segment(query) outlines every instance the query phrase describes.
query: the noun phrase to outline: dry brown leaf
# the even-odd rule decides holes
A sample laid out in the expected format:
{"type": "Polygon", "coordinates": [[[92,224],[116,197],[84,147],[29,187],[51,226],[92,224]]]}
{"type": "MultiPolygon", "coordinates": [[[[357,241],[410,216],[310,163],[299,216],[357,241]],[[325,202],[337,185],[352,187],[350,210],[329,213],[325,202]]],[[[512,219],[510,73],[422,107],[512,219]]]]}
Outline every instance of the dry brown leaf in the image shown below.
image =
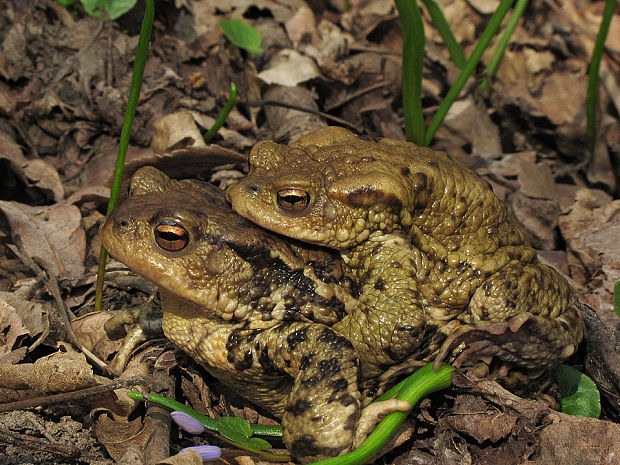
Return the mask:
{"type": "Polygon", "coordinates": [[[301,42],[312,43],[318,40],[314,14],[308,6],[304,5],[297,10],[293,16],[286,21],[284,25],[287,33],[295,48],[298,48],[301,42]]]}
{"type": "Polygon", "coordinates": [[[26,300],[13,293],[0,292],[0,319],[5,321],[0,323],[3,327],[0,332],[4,334],[4,343],[0,347],[0,363],[16,363],[22,360],[23,356],[38,346],[49,333],[48,307],[52,304],[44,304],[26,300]],[[22,336],[27,336],[33,341],[26,345],[18,347],[21,342],[22,336]]]}
{"type": "Polygon", "coordinates": [[[3,342],[0,346],[0,363],[7,363],[11,364],[22,360],[26,353],[26,347],[20,345],[21,340],[28,334],[28,331],[21,321],[14,308],[0,299],[0,333],[3,334],[2,341],[3,342]]]}
{"type": "Polygon", "coordinates": [[[23,249],[30,257],[40,260],[48,270],[58,277],[77,277],[83,273],[86,248],[86,240],[85,233],[81,225],[81,216],[79,208],[73,205],[61,204],[39,207],[34,207],[16,202],[0,201],[0,208],[8,220],[11,230],[13,241],[20,244],[23,249]]]}
{"type": "Polygon", "coordinates": [[[154,152],[158,154],[165,153],[173,146],[184,140],[188,141],[185,147],[206,147],[206,144],[197,126],[191,113],[185,110],[181,110],[171,114],[166,115],[162,117],[154,123],[154,132],[151,146],[154,152]]]}
{"type": "Polygon", "coordinates": [[[26,185],[36,187],[51,194],[49,197],[55,201],[60,201],[64,196],[64,190],[62,182],[58,173],[51,165],[40,159],[29,160],[24,156],[20,147],[13,141],[9,135],[0,130],[0,158],[7,160],[15,173],[26,185]]]}
{"type": "MultiPolygon", "coordinates": [[[[501,143],[498,128],[491,120],[485,108],[481,105],[477,104],[472,97],[466,98],[468,99],[456,101],[451,108],[444,121],[445,125],[453,133],[452,136],[458,135],[461,138],[472,144],[472,154],[484,157],[491,157],[496,155],[502,153],[501,143]]],[[[441,133],[446,136],[446,131],[441,133]]]]}
{"type": "Polygon", "coordinates": [[[65,351],[60,351],[45,357],[41,357],[34,363],[18,364],[14,365],[5,363],[0,364],[0,386],[6,389],[32,391],[41,393],[54,392],[66,392],[85,388],[104,383],[106,379],[93,374],[91,366],[87,362],[84,355],[65,347],[65,351]]]}
{"type": "Polygon", "coordinates": [[[620,200],[616,200],[600,205],[597,197],[588,189],[578,191],[576,201],[568,213],[559,217],[559,226],[562,234],[568,245],[568,249],[578,257],[590,276],[598,276],[601,282],[597,288],[591,290],[590,295],[593,300],[589,301],[590,305],[600,311],[600,317],[609,322],[618,322],[617,317],[613,309],[613,287],[616,281],[620,280],[620,249],[617,244],[620,236],[620,200]]]}
{"type": "Polygon", "coordinates": [[[131,421],[118,420],[114,420],[104,414],[100,414],[97,418],[93,427],[94,433],[99,441],[104,445],[107,451],[113,459],[118,460],[130,446],[138,446],[142,451],[147,446],[151,433],[151,422],[148,417],[142,422],[142,418],[137,418],[131,421]]]}
{"type": "Polygon", "coordinates": [[[266,69],[258,74],[258,78],[268,84],[277,84],[292,87],[309,80],[321,77],[321,73],[314,61],[310,58],[302,55],[297,51],[289,49],[284,49],[274,56],[266,69]]]}
{"type": "Polygon", "coordinates": [[[203,463],[202,459],[199,453],[194,450],[190,449],[177,454],[172,456],[167,459],[157,462],[158,465],[202,465],[203,463]]]}

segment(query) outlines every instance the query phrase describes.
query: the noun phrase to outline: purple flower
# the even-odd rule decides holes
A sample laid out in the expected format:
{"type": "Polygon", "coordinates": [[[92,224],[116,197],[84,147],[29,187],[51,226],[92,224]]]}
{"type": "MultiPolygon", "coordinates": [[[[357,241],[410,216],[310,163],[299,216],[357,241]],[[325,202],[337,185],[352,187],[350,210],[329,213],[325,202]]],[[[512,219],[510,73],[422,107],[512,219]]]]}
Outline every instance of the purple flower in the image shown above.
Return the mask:
{"type": "Polygon", "coordinates": [[[204,433],[205,428],[200,422],[189,415],[183,412],[179,411],[174,411],[170,414],[173,420],[180,428],[189,433],[194,435],[198,435],[204,433]]]}
{"type": "Polygon", "coordinates": [[[217,461],[221,456],[221,449],[217,446],[207,445],[198,446],[190,447],[182,449],[179,453],[192,449],[198,452],[201,457],[203,462],[210,462],[217,461]]]}

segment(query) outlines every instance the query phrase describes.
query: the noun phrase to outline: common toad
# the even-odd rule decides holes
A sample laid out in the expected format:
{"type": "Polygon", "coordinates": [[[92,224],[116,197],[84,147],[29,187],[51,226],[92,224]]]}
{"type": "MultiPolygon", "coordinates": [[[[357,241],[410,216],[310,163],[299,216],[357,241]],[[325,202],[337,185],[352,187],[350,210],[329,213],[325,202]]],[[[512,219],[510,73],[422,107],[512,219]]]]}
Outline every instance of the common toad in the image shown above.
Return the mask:
{"type": "Polygon", "coordinates": [[[501,372],[512,365],[531,372],[552,368],[575,351],[583,335],[583,321],[577,298],[565,279],[551,267],[538,263],[536,253],[503,202],[495,196],[489,183],[446,154],[398,140],[383,139],[376,142],[360,138],[343,128],[329,127],[312,132],[286,146],[270,141],[259,142],[250,152],[250,175],[227,189],[227,197],[237,212],[264,228],[305,242],[337,249],[345,264],[345,274],[359,284],[359,306],[333,327],[351,340],[356,340],[365,376],[372,377],[394,364],[434,357],[437,363],[457,345],[468,345],[455,362],[456,366],[469,357],[489,362],[493,357],[503,363],[501,372]]]}
{"type": "Polygon", "coordinates": [[[100,231],[104,245],[113,256],[159,287],[163,311],[162,327],[166,336],[204,366],[212,374],[243,396],[282,418],[283,440],[293,455],[304,463],[345,453],[362,441],[382,414],[410,408],[409,402],[392,400],[363,410],[367,395],[359,388],[360,360],[352,343],[332,328],[349,311],[347,302],[356,303],[349,293],[349,286],[341,287],[340,260],[331,252],[303,246],[259,228],[234,213],[224,198],[224,192],[209,184],[191,180],[175,181],[151,166],[137,171],[131,182],[129,199],[114,210],[100,231]]]}

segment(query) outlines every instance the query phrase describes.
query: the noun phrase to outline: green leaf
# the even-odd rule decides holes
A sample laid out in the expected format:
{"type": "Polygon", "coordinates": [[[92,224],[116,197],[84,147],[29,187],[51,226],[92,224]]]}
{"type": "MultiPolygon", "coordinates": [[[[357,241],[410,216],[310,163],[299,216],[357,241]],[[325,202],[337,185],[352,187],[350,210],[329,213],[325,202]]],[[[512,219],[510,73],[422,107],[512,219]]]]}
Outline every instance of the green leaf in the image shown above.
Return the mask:
{"type": "Polygon", "coordinates": [[[225,36],[235,45],[246,50],[251,53],[262,53],[263,49],[260,47],[262,38],[259,31],[255,28],[240,19],[231,19],[229,20],[223,20],[220,22],[220,26],[225,36]]]}
{"type": "Polygon", "coordinates": [[[126,13],[134,7],[137,1],[138,0],[81,0],[86,12],[93,16],[98,18],[102,16],[104,9],[107,13],[106,17],[112,20],[114,20],[126,13]]]}
{"type": "Polygon", "coordinates": [[[620,281],[617,281],[614,286],[614,309],[616,314],[620,317],[620,281]]]}
{"type": "Polygon", "coordinates": [[[246,440],[246,444],[247,444],[252,448],[260,450],[267,449],[271,449],[272,445],[264,439],[256,437],[251,437],[246,440]]]}
{"type": "Polygon", "coordinates": [[[599,418],[601,410],[600,399],[600,394],[594,382],[588,377],[574,368],[562,363],[556,370],[557,377],[560,390],[562,412],[575,416],[599,418]]]}
{"type": "Polygon", "coordinates": [[[57,3],[61,5],[62,6],[67,7],[74,3],[75,0],[57,0],[57,3]]]}

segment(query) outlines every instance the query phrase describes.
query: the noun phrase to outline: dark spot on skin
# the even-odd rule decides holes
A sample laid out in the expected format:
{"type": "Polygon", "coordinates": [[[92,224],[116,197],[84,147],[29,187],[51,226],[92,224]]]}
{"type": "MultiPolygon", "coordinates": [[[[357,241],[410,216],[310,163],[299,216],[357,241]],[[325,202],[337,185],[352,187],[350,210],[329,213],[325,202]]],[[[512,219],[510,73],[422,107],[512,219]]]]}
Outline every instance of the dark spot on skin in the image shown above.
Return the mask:
{"type": "Polygon", "coordinates": [[[413,188],[414,192],[418,192],[423,191],[427,189],[428,182],[428,178],[426,174],[422,172],[417,172],[415,175],[414,179],[413,188]]]}
{"type": "Polygon", "coordinates": [[[562,320],[559,320],[561,325],[563,328],[563,329],[568,331],[571,328],[569,324],[566,322],[562,320]]]}
{"type": "Polygon", "coordinates": [[[407,167],[401,167],[400,172],[402,176],[406,176],[405,177],[410,175],[410,169],[407,167]]]}
{"type": "Polygon", "coordinates": [[[395,354],[391,348],[387,348],[385,351],[386,355],[391,359],[395,361],[399,361],[401,357],[395,354]]]}
{"type": "Polygon", "coordinates": [[[466,198],[463,196],[459,196],[458,200],[460,201],[458,202],[465,203],[466,203],[466,198]]]}
{"type": "Polygon", "coordinates": [[[385,288],[385,283],[383,279],[379,278],[374,285],[374,287],[376,290],[383,291],[385,288]]]}
{"type": "Polygon", "coordinates": [[[339,402],[340,400],[341,405],[345,406],[345,407],[356,403],[356,400],[349,394],[344,394],[344,395],[340,397],[339,402]]]}
{"type": "Polygon", "coordinates": [[[489,314],[488,310],[484,307],[482,307],[481,310],[482,317],[486,319],[488,318],[489,314]]]}
{"type": "Polygon", "coordinates": [[[312,404],[305,400],[297,400],[294,404],[290,405],[290,403],[286,408],[286,410],[295,416],[301,415],[307,411],[312,408],[312,404]]]}
{"type": "Polygon", "coordinates": [[[347,388],[349,384],[347,380],[343,378],[340,378],[335,380],[331,380],[327,382],[328,387],[334,390],[334,392],[338,392],[345,391],[347,388]]]}
{"type": "Polygon", "coordinates": [[[306,388],[308,389],[313,387],[320,382],[322,378],[321,377],[321,376],[316,375],[318,376],[312,376],[306,379],[301,381],[302,385],[306,388]]]}
{"type": "Polygon", "coordinates": [[[394,262],[391,263],[392,267],[398,269],[402,269],[402,264],[399,262],[394,261],[394,262]]]}
{"type": "Polygon", "coordinates": [[[354,208],[363,208],[369,205],[385,205],[386,207],[395,211],[399,211],[402,207],[402,201],[392,193],[377,190],[369,186],[361,186],[348,192],[346,198],[346,204],[354,208]]]}
{"type": "Polygon", "coordinates": [[[311,434],[306,434],[294,440],[290,447],[290,452],[296,457],[305,457],[321,455],[330,457],[337,456],[346,446],[336,448],[322,447],[318,447],[316,444],[316,440],[311,434]]]}
{"type": "Polygon", "coordinates": [[[240,334],[240,330],[238,329],[234,329],[230,334],[227,341],[226,345],[226,349],[230,352],[237,348],[241,343],[242,342],[242,338],[240,334]]]}
{"type": "Polygon", "coordinates": [[[371,251],[370,253],[374,256],[375,255],[381,251],[383,247],[383,243],[378,243],[380,244],[375,245],[371,251]]]}
{"type": "Polygon", "coordinates": [[[339,360],[335,357],[328,360],[323,360],[318,363],[317,367],[321,373],[321,377],[332,377],[336,374],[341,371],[341,365],[339,360]]]}
{"type": "Polygon", "coordinates": [[[266,347],[259,351],[259,348],[257,347],[257,351],[259,354],[258,361],[261,366],[266,373],[271,374],[280,373],[280,369],[279,371],[271,358],[270,359],[268,348],[266,347]]]}
{"type": "Polygon", "coordinates": [[[229,352],[227,359],[234,367],[237,371],[243,371],[250,368],[252,365],[253,357],[252,352],[249,348],[244,354],[241,360],[236,359],[233,352],[229,352]]]}
{"type": "Polygon", "coordinates": [[[307,337],[307,326],[291,333],[287,338],[287,342],[290,350],[294,350],[297,345],[302,342],[305,342],[307,337]]]}
{"type": "Polygon", "coordinates": [[[291,361],[287,359],[286,361],[285,359],[285,366],[288,368],[292,367],[291,366],[291,361]]]}
{"type": "Polygon", "coordinates": [[[437,161],[433,159],[429,159],[427,162],[428,166],[429,166],[436,169],[440,166],[439,165],[437,161]]]}
{"type": "Polygon", "coordinates": [[[282,332],[290,327],[291,323],[292,322],[284,322],[278,326],[274,328],[274,332],[275,332],[279,333],[282,332]]]}
{"type": "MultiPolygon", "coordinates": [[[[492,282],[488,281],[482,285],[483,290],[488,291],[492,288],[492,282]]],[[[489,293],[485,294],[488,295],[488,294],[489,293]]]]}
{"type": "Polygon", "coordinates": [[[312,353],[304,355],[301,359],[300,362],[299,370],[302,371],[308,368],[312,362],[314,355],[313,353],[312,353]]]}
{"type": "Polygon", "coordinates": [[[347,419],[343,427],[345,430],[350,431],[357,431],[358,424],[359,418],[359,413],[355,413],[351,414],[347,419]]]}
{"type": "Polygon", "coordinates": [[[330,345],[332,350],[337,351],[341,351],[345,347],[352,348],[352,343],[343,337],[338,335],[330,329],[326,328],[322,333],[316,341],[320,343],[325,343],[330,345]]]}
{"type": "Polygon", "coordinates": [[[512,301],[507,301],[506,304],[508,308],[516,308],[516,303],[512,301]]]}
{"type": "Polygon", "coordinates": [[[468,270],[469,270],[470,267],[469,266],[466,262],[459,262],[458,266],[457,271],[458,274],[462,274],[468,270]]]}

